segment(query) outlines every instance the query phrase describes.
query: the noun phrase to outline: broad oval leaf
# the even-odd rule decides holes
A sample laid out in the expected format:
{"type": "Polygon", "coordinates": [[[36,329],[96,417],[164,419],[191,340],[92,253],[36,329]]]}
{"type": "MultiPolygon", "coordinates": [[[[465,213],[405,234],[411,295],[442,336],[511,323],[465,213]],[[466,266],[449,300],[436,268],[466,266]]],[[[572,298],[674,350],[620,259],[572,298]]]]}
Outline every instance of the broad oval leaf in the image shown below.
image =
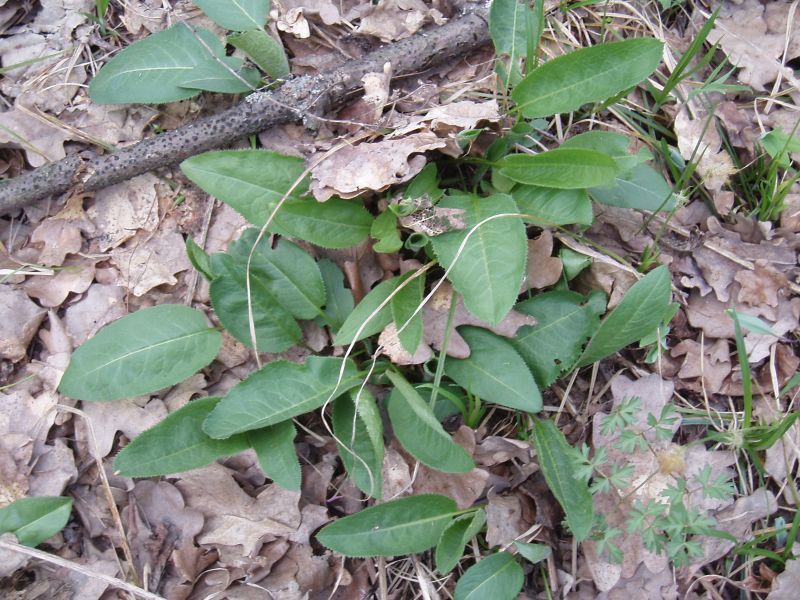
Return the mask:
{"type": "Polygon", "coordinates": [[[482,528],[486,521],[486,513],[482,508],[477,511],[455,518],[444,530],[436,547],[435,558],[437,570],[443,574],[449,573],[456,565],[462,556],[465,546],[482,528]]]}
{"type": "Polygon", "coordinates": [[[575,476],[575,466],[579,463],[578,454],[573,447],[569,445],[563,434],[552,421],[533,418],[533,441],[536,449],[538,462],[549,488],[564,510],[567,523],[578,542],[588,538],[592,528],[594,517],[592,497],[588,485],[575,476]]]}
{"type": "Polygon", "coordinates": [[[578,50],[551,60],[531,72],[512,92],[512,97],[520,111],[528,118],[542,117],[576,110],[586,103],[608,99],[644,80],[656,69],[662,59],[663,43],[650,37],[598,45],[578,50]]]}
{"type": "Polygon", "coordinates": [[[599,130],[593,130],[570,137],[559,148],[581,148],[591,150],[605,154],[611,158],[615,163],[619,172],[624,173],[628,172],[636,166],[653,158],[651,154],[645,147],[635,154],[631,154],[628,150],[632,140],[627,136],[614,132],[599,130]]]}
{"type": "Polygon", "coordinates": [[[270,0],[192,0],[211,19],[223,28],[234,31],[262,30],[265,25],[270,5],[270,0]]]}
{"type": "Polygon", "coordinates": [[[274,79],[287,78],[290,73],[289,64],[283,46],[269,34],[260,30],[253,30],[227,37],[228,43],[241,50],[261,69],[274,79]]]}
{"type": "MultiPolygon", "coordinates": [[[[181,168],[188,177],[205,191],[232,207],[254,225],[262,227],[278,202],[303,174],[305,167],[302,159],[264,150],[211,151],[192,157],[181,163],[181,168]]],[[[368,211],[358,202],[332,198],[323,204],[302,197],[308,190],[307,176],[292,192],[287,201],[276,215],[268,230],[330,248],[343,248],[357,244],[368,237],[373,218],[368,211]]]]}
{"type": "Polygon", "coordinates": [[[568,190],[527,185],[518,185],[512,191],[512,195],[520,211],[525,222],[546,227],[571,224],[591,225],[594,219],[591,202],[585,189],[572,189],[568,190]]]}
{"type": "Polygon", "coordinates": [[[212,439],[202,431],[202,424],[207,416],[220,400],[217,396],[195,400],[167,416],[164,420],[139,435],[118,453],[114,461],[114,468],[126,477],[153,477],[183,472],[206,466],[221,457],[228,456],[244,451],[249,447],[247,440],[242,434],[223,440],[212,439]]]}
{"type": "Polygon", "coordinates": [[[431,494],[406,497],[374,506],[338,520],[324,527],[316,536],[318,541],[326,547],[343,555],[352,557],[395,556],[423,552],[436,544],[442,532],[457,511],[456,501],[444,496],[431,494]]]}
{"type": "Polygon", "coordinates": [[[89,93],[94,102],[102,104],[141,103],[167,103],[189,98],[198,94],[199,90],[184,87],[185,82],[196,78],[196,69],[202,67],[206,71],[224,76],[230,76],[228,70],[218,62],[210,50],[217,55],[222,48],[220,42],[207,30],[201,28],[193,29],[185,23],[179,23],[168,29],[154,33],[127,47],[120,52],[100,70],[90,84],[89,93]]]}
{"type": "Polygon", "coordinates": [[[504,214],[514,215],[519,212],[513,198],[504,194],[496,194],[485,198],[459,192],[451,194],[440,201],[438,207],[464,210],[465,230],[446,233],[432,238],[433,247],[441,265],[450,270],[448,277],[456,290],[462,295],[466,306],[473,315],[491,324],[497,324],[507,315],[517,298],[524,274],[527,251],[525,228],[521,218],[514,216],[502,216],[486,222],[470,235],[460,255],[456,258],[459,248],[471,229],[489,217],[504,214]]]}
{"type": "Polygon", "coordinates": [[[271,426],[253,431],[249,431],[245,434],[250,445],[255,451],[260,466],[266,475],[276,483],[285,489],[299,492],[301,488],[302,473],[294,442],[296,431],[294,424],[290,419],[271,426]]]}
{"type": "Polygon", "coordinates": [[[59,386],[61,393],[75,399],[90,401],[114,400],[146,394],[179,383],[214,360],[221,345],[221,334],[209,327],[204,313],[185,306],[168,304],[140,310],[124,317],[105,327],[75,351],[59,386]]]}
{"type": "Polygon", "coordinates": [[[250,271],[250,295],[251,301],[248,306],[246,263],[227,254],[217,254],[212,256],[212,264],[215,277],[210,286],[210,295],[212,304],[219,320],[230,334],[248,347],[253,347],[253,342],[250,329],[250,307],[255,333],[256,349],[262,352],[282,352],[301,340],[302,332],[294,318],[278,301],[272,293],[270,287],[272,282],[266,275],[257,271],[250,271]]]}
{"type": "Polygon", "coordinates": [[[387,401],[387,411],[396,437],[405,450],[425,465],[444,472],[455,473],[465,473],[476,467],[469,454],[451,438],[436,418],[432,410],[419,394],[400,374],[389,371],[387,375],[395,387],[387,401]]]}
{"type": "Polygon", "coordinates": [[[599,326],[599,317],[583,296],[572,291],[549,291],[516,304],[515,311],[537,318],[537,324],[533,326],[526,325],[520,328],[511,342],[531,370],[537,383],[543,388],[549,387],[563,372],[572,368],[580,355],[583,346],[599,326]]]}
{"type": "Polygon", "coordinates": [[[668,267],[660,266],[649,273],[630,288],[621,301],[603,321],[588,343],[576,366],[582,367],[602,359],[651,333],[661,324],[671,300],[671,279],[668,267]]]}
{"type": "Polygon", "coordinates": [[[576,189],[592,187],[611,183],[618,171],[614,160],[605,154],[580,148],[559,148],[535,154],[516,154],[507,156],[498,163],[501,175],[519,183],[559,189],[576,189]]]}
{"type": "Polygon", "coordinates": [[[542,408],[542,397],[535,380],[522,358],[507,339],[497,335],[488,330],[478,327],[462,326],[457,330],[470,347],[470,356],[465,359],[448,358],[445,363],[445,373],[463,388],[487,401],[514,409],[530,412],[539,412],[542,408]]]}
{"type": "Polygon", "coordinates": [[[303,365],[281,360],[269,363],[232,388],[206,419],[202,429],[210,436],[217,439],[226,438],[238,433],[273,425],[319,408],[331,397],[335,398],[359,384],[360,379],[354,364],[349,360],[343,365],[343,359],[330,357],[310,356],[303,365]],[[339,382],[339,376],[343,366],[343,376],[339,382]]]}
{"type": "Polygon", "coordinates": [[[461,577],[457,583],[454,595],[455,600],[512,600],[516,599],[524,584],[524,574],[523,570],[514,557],[506,552],[499,552],[486,557],[468,569],[461,577]]]}
{"type": "Polygon", "coordinates": [[[220,56],[218,62],[209,60],[197,66],[189,77],[180,83],[181,87],[218,93],[244,93],[253,91],[258,87],[260,80],[260,74],[253,68],[243,68],[244,61],[236,57],[220,56]]]}
{"type": "MultiPolygon", "coordinates": [[[[279,304],[294,317],[300,319],[312,319],[320,314],[326,297],[322,276],[314,259],[306,252],[296,245],[284,239],[279,240],[273,249],[267,236],[263,236],[254,249],[251,264],[251,275],[260,276],[264,285],[279,304]]],[[[246,269],[248,258],[258,237],[258,231],[254,229],[247,229],[238,240],[230,245],[228,252],[242,268],[246,269]]]]}
{"type": "Polygon", "coordinates": [[[532,564],[536,564],[544,560],[550,556],[552,552],[551,547],[545,544],[533,543],[527,543],[519,541],[515,541],[514,544],[520,555],[532,564]]]}
{"type": "Polygon", "coordinates": [[[383,330],[392,320],[390,301],[379,310],[375,312],[410,274],[410,273],[380,283],[367,294],[349,315],[344,323],[336,334],[334,341],[335,345],[343,346],[376,334],[383,330]]]}
{"type": "Polygon", "coordinates": [[[69,518],[72,506],[72,498],[62,497],[40,496],[19,499],[0,509],[0,534],[9,533],[15,534],[20,544],[34,547],[51,537],[63,529],[69,518]]]}
{"type": "Polygon", "coordinates": [[[423,319],[421,310],[414,314],[421,303],[423,298],[425,281],[424,277],[418,277],[400,290],[390,301],[391,313],[397,329],[399,339],[406,350],[413,355],[416,351],[423,336],[423,319]]]}
{"type": "Polygon", "coordinates": [[[590,188],[590,193],[597,202],[613,206],[653,211],[672,211],[676,206],[676,200],[671,187],[660,173],[648,165],[640,163],[629,172],[616,177],[612,185],[590,188]]]}
{"type": "Polygon", "coordinates": [[[374,398],[367,389],[353,390],[347,395],[338,398],[333,404],[332,424],[342,462],[348,474],[359,489],[369,496],[380,499],[382,495],[382,470],[384,454],[383,427],[380,414],[374,398]]]}

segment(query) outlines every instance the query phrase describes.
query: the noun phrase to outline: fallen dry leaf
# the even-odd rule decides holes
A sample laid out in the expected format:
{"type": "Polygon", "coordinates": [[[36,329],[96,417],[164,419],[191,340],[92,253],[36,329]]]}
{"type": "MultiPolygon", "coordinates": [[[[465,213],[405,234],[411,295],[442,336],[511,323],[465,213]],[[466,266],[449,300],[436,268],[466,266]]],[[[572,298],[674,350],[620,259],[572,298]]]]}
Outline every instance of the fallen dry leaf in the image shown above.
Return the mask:
{"type": "MultiPolygon", "coordinates": [[[[752,524],[774,513],[778,508],[775,496],[769,491],[762,488],[756,490],[750,495],[739,498],[733,505],[719,512],[714,515],[717,521],[716,529],[729,533],[740,542],[752,536],[752,524]]],[[[703,547],[703,558],[685,569],[689,577],[693,576],[701,567],[726,555],[736,544],[729,540],[718,537],[704,537],[699,537],[703,547]]]]}
{"type": "MultiPolygon", "coordinates": [[[[345,198],[353,198],[369,191],[382,191],[393,185],[408,181],[421,171],[427,161],[421,153],[434,149],[444,147],[446,143],[432,133],[419,133],[401,139],[362,143],[354,146],[343,147],[313,167],[311,190],[317,200],[324,201],[335,195],[345,198]]],[[[309,160],[314,164],[314,157],[309,160]]]]}
{"type": "Polygon", "coordinates": [[[161,400],[155,399],[148,401],[146,397],[142,406],[135,400],[124,400],[112,402],[85,402],[82,409],[91,421],[100,456],[105,457],[111,452],[116,434],[119,430],[129,439],[133,439],[147,429],[154,426],[167,416],[166,408],[161,400]]]}
{"type": "Polygon", "coordinates": [[[25,293],[17,289],[13,285],[0,284],[0,357],[16,363],[25,357],[28,345],[35,334],[45,315],[46,311],[31,301],[25,293]]]}
{"type": "Polygon", "coordinates": [[[800,589],[800,559],[793,559],[786,562],[783,572],[775,578],[771,592],[767,595],[767,600],[796,600],[798,589],[800,589]]]}
{"type": "Polygon", "coordinates": [[[232,471],[216,463],[182,475],[176,485],[181,491],[188,506],[199,511],[206,517],[206,523],[197,541],[205,545],[240,546],[243,556],[253,556],[264,542],[286,537],[297,531],[301,523],[301,514],[298,504],[301,494],[285,490],[274,484],[267,485],[255,499],[245,493],[234,480],[232,471]]]}
{"type": "Polygon", "coordinates": [[[737,171],[728,152],[722,148],[722,142],[715,125],[715,118],[702,113],[696,114],[694,119],[690,119],[687,108],[683,108],[677,113],[674,123],[674,130],[677,137],[679,150],[684,159],[697,161],[697,171],[702,178],[703,185],[711,191],[719,191],[732,175],[737,171]]]}
{"type": "Polygon", "coordinates": [[[158,177],[148,173],[96,192],[94,205],[85,212],[95,225],[97,233],[95,239],[101,252],[113,249],[134,236],[139,230],[154,231],[158,225],[158,201],[155,187],[158,182],[158,177]]]}
{"type": "Polygon", "coordinates": [[[67,254],[73,254],[80,251],[82,244],[82,239],[80,228],[73,222],[55,218],[48,218],[40,223],[31,235],[31,244],[41,244],[42,249],[37,262],[48,266],[62,266],[67,254]]]}
{"type": "Polygon", "coordinates": [[[61,129],[56,127],[45,119],[34,117],[29,110],[15,106],[12,110],[0,113],[0,147],[20,148],[24,150],[28,161],[32,167],[38,167],[50,162],[60,160],[66,156],[63,145],[70,137],[61,129]]]}
{"type": "Polygon", "coordinates": [[[524,519],[522,502],[524,497],[516,492],[506,496],[498,495],[493,489],[488,491],[487,498],[488,502],[486,507],[487,519],[486,542],[489,547],[505,546],[528,530],[531,524],[524,519]]]}
{"type": "Polygon", "coordinates": [[[64,320],[66,329],[72,340],[75,348],[91,337],[105,325],[127,314],[126,306],[124,301],[125,293],[121,287],[114,285],[95,283],[90,286],[83,298],[67,307],[64,320]]]}
{"type": "Polygon", "coordinates": [[[112,251],[112,261],[120,271],[122,285],[130,290],[138,298],[159,285],[173,285],[177,283],[176,273],[190,269],[191,265],[185,251],[183,236],[176,231],[175,221],[167,220],[152,234],[145,232],[128,241],[125,245],[112,251]]]}
{"type": "Polygon", "coordinates": [[[786,25],[791,4],[782,2],[763,4],[757,0],[744,0],[740,2],[722,3],[715,25],[707,38],[710,43],[718,42],[732,64],[740,68],[738,75],[739,81],[761,91],[766,90],[766,85],[774,81],[780,76],[793,85],[798,84],[790,67],[781,65],[781,57],[788,61],[800,55],[800,32],[795,28],[791,33],[786,56],[783,56],[786,43],[786,25]]]}
{"type": "Polygon", "coordinates": [[[46,308],[59,307],[66,300],[70,293],[84,293],[94,281],[95,273],[95,265],[94,260],[88,260],[81,258],[71,258],[64,262],[61,269],[55,272],[54,276],[37,276],[28,278],[23,287],[28,296],[35,298],[46,308]]]}
{"type": "Polygon", "coordinates": [[[369,5],[362,14],[360,24],[356,32],[365,35],[372,35],[379,38],[384,42],[389,42],[409,37],[418,31],[422,26],[431,21],[438,25],[444,24],[445,20],[441,12],[433,8],[428,7],[422,0],[385,0],[376,5],[369,5]]]}
{"type": "Polygon", "coordinates": [[[562,264],[560,259],[552,256],[553,246],[553,236],[549,230],[544,230],[538,238],[528,240],[528,247],[526,269],[526,276],[522,284],[521,293],[529,289],[540,289],[551,286],[559,281],[562,273],[562,264]]]}

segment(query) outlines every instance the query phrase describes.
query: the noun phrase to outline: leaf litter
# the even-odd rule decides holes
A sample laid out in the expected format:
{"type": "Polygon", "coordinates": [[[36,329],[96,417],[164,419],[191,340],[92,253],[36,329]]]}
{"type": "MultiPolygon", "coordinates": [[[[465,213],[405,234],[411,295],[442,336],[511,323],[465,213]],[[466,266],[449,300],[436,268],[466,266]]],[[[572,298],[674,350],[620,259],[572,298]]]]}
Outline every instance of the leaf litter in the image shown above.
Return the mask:
{"type": "MultiPolygon", "coordinates": [[[[3,499],[70,492],[77,498],[74,529],[87,539],[77,552],[64,534],[48,542],[51,548],[99,573],[121,575],[113,547],[121,546],[96,469],[87,467],[89,433],[80,419],[55,411],[56,385],[72,351],[107,323],[139,308],[164,301],[183,303],[186,297],[184,235],[198,236],[208,252],[223,250],[245,223],[226,206],[216,207],[207,231],[181,223],[158,176],[146,175],[88,197],[71,200],[71,212],[26,208],[27,223],[1,224],[7,259],[56,268],[44,275],[15,275],[0,286],[0,385],[3,402],[3,499]]],[[[264,478],[252,457],[158,481],[111,477],[111,494],[121,509],[137,572],[151,572],[151,585],[170,598],[204,597],[213,594],[242,597],[325,595],[341,586],[366,589],[371,578],[364,564],[342,562],[310,545],[310,535],[332,516],[330,506],[360,506],[350,498],[336,497],[342,470],[323,448],[333,440],[317,433],[296,438],[306,472],[303,494],[284,491],[264,478]]],[[[718,214],[699,207],[687,248],[662,247],[687,300],[676,321],[684,330],[663,358],[661,376],[650,374],[635,382],[620,375],[610,379],[612,408],[633,392],[648,400],[647,412],[657,411],[674,394],[668,389],[711,395],[714,402],[742,395],[741,374],[734,352],[732,322],[722,312],[730,306],[768,321],[778,336],[745,335],[745,343],[763,390],[784,384],[798,367],[789,337],[797,330],[800,313],[791,285],[797,283],[796,224],[796,193],[788,195],[779,230],[763,229],[760,237],[737,229],[724,196],[736,176],[707,113],[686,118],[686,108],[673,117],[678,149],[686,160],[699,148],[701,179],[718,214]]],[[[116,145],[139,139],[156,111],[134,107],[98,107],[85,101],[79,88],[88,79],[84,67],[70,69],[50,59],[8,73],[0,88],[8,101],[0,119],[15,133],[0,142],[34,167],[93,139],[116,145]]],[[[377,74],[372,124],[390,123],[402,133],[349,146],[313,172],[317,199],[380,192],[413,178],[436,153],[459,156],[459,131],[501,121],[496,102],[454,101],[426,106],[422,114],[408,115],[382,106],[398,97],[377,74]],[[375,169],[363,169],[363,160],[375,161],[375,169]]],[[[536,464],[530,445],[503,429],[458,429],[478,467],[459,477],[444,477],[390,447],[384,461],[384,498],[425,491],[453,494],[463,506],[486,502],[488,545],[501,547],[527,533],[546,513],[547,498],[529,496],[518,481],[534,480],[536,464]]],[[[787,63],[797,57],[796,35],[786,36],[789,3],[745,2],[724,4],[712,36],[738,70],[738,80],[765,92],[777,82],[795,82],[787,63]]],[[[240,379],[250,369],[248,352],[234,341],[226,359],[186,387],[127,403],[84,405],[109,474],[113,450],[191,399],[240,379]]],[[[358,22],[358,31],[385,41],[406,37],[427,22],[441,23],[440,7],[419,2],[387,2],[355,8],[317,1],[275,5],[279,28],[309,45],[318,30],[337,33],[341,24],[358,22]]],[[[588,541],[583,547],[579,573],[595,580],[590,597],[676,597],[677,584],[661,558],[648,553],[637,536],[625,533],[623,565],[610,565],[588,541]]],[[[18,46],[4,55],[4,64],[65,51],[93,27],[81,12],[91,13],[93,2],[52,2],[8,38],[18,46]]],[[[748,539],[755,524],[775,513],[779,502],[769,491],[751,490],[730,506],[694,500],[738,540],[748,539]]],[[[759,126],[787,128],[797,116],[790,109],[755,115],[746,104],[717,106],[719,125],[742,152],[755,152],[759,126]]],[[[586,237],[626,255],[644,250],[658,232],[647,215],[627,224],[611,209],[602,228],[592,226],[586,237]]],[[[32,563],[30,597],[48,597],[57,590],[81,598],[100,598],[107,586],[67,570],[50,569],[32,563]]],[[[368,242],[359,250],[336,256],[350,289],[364,293],[397,269],[389,258],[377,256],[368,242]]],[[[397,364],[420,364],[442,350],[451,293],[445,284],[422,312],[425,336],[416,356],[388,355],[397,364]]],[[[565,274],[556,246],[562,239],[545,229],[530,245],[526,286],[538,290],[556,284],[565,274]]],[[[196,13],[190,3],[179,2],[168,12],[161,1],[126,2],[120,21],[133,37],[164,28],[172,19],[196,13]]],[[[687,473],[709,463],[716,474],[729,471],[732,456],[677,437],[658,450],[675,456],[687,473]]],[[[632,464],[639,480],[654,475],[634,495],[655,500],[668,479],[658,458],[641,452],[626,456],[610,451],[614,465],[632,464]]],[[[796,470],[796,425],[765,453],[767,473],[782,487],[796,470]]],[[[631,272],[608,263],[595,263],[582,280],[589,287],[606,289],[614,304],[636,279],[631,272]]],[[[447,356],[465,358],[470,350],[456,328],[464,324],[482,325],[458,302],[450,333],[447,356]]],[[[703,537],[703,557],[679,576],[689,577],[730,552],[731,542],[703,537]]],[[[793,558],[772,582],[771,598],[790,597],[798,561],[793,558]]],[[[533,320],[513,311],[493,331],[508,338],[533,320]]],[[[598,495],[595,507],[612,525],[620,521],[619,504],[598,495]]],[[[460,73],[453,67],[420,84],[419,94],[460,73]]],[[[201,281],[190,299],[207,304],[207,289],[201,281]]],[[[603,415],[595,401],[590,404],[594,434],[603,415]]],[[[595,451],[613,442],[596,435],[590,438],[595,451]]],[[[400,221],[404,227],[435,236],[421,224],[400,221]]],[[[458,214],[446,214],[445,227],[458,228],[458,214]]],[[[303,154],[328,149],[310,141],[303,154]]]]}

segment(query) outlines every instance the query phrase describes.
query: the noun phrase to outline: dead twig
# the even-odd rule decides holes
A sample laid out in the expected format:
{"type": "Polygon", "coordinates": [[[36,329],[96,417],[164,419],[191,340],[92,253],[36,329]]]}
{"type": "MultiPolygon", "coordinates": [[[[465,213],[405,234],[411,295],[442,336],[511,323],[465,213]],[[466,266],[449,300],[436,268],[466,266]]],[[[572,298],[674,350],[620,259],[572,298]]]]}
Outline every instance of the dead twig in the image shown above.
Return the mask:
{"type": "Polygon", "coordinates": [[[82,186],[85,191],[94,191],[120,182],[149,171],[173,165],[202,152],[227,146],[239,139],[279,124],[296,121],[302,118],[310,119],[342,104],[361,89],[363,76],[371,72],[382,72],[386,63],[391,63],[394,76],[406,75],[448,62],[489,42],[488,7],[482,3],[440,27],[426,29],[413,36],[382,47],[357,60],[350,61],[335,69],[316,76],[303,76],[291,80],[275,91],[254,93],[232,108],[177,129],[147,139],[113,153],[85,159],[75,154],[0,184],[0,215],[35,202],[48,196],[65,192],[73,186],[82,186]]]}

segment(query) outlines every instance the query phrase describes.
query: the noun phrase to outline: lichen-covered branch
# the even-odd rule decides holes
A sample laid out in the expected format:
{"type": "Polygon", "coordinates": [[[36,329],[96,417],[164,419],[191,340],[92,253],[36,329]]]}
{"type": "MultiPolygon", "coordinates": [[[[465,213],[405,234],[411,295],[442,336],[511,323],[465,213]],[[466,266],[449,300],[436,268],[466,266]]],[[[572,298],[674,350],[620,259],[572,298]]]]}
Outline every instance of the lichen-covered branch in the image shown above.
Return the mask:
{"type": "Polygon", "coordinates": [[[382,47],[359,59],[350,61],[340,67],[320,75],[299,77],[289,81],[276,91],[255,93],[234,107],[112,153],[87,159],[74,155],[33,170],[0,185],[0,214],[35,202],[50,195],[62,193],[76,185],[82,185],[86,191],[94,191],[128,179],[148,171],[176,164],[189,157],[208,150],[225,147],[236,140],[279,124],[298,120],[304,116],[339,106],[349,97],[360,89],[362,77],[369,72],[382,72],[385,62],[391,62],[394,76],[404,75],[442,64],[489,42],[487,7],[480,6],[440,27],[426,29],[409,38],[382,47]]]}

